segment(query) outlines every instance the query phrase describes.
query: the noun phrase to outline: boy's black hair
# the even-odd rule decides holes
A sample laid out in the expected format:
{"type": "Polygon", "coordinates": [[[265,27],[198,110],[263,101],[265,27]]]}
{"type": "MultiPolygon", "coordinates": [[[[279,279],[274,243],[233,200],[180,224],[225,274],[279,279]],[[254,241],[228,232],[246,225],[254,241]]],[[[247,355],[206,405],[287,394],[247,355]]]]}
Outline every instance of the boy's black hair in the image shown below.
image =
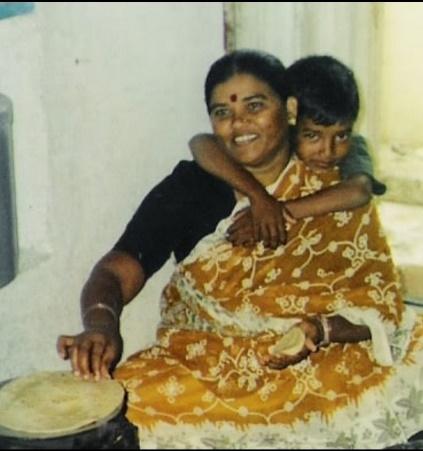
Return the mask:
{"type": "Polygon", "coordinates": [[[208,111],[210,114],[210,104],[212,93],[216,86],[226,81],[236,74],[246,74],[254,76],[267,84],[280,98],[284,102],[287,96],[285,78],[285,68],[281,61],[273,55],[262,51],[245,49],[236,50],[222,57],[213,63],[209,70],[205,83],[205,99],[208,111]]]}
{"type": "Polygon", "coordinates": [[[301,59],[292,64],[286,71],[286,78],[288,86],[288,95],[298,98],[298,120],[308,118],[321,125],[331,125],[337,123],[352,123],[356,120],[359,109],[359,97],[357,84],[353,72],[340,61],[330,56],[321,56],[313,55],[301,59]]]}

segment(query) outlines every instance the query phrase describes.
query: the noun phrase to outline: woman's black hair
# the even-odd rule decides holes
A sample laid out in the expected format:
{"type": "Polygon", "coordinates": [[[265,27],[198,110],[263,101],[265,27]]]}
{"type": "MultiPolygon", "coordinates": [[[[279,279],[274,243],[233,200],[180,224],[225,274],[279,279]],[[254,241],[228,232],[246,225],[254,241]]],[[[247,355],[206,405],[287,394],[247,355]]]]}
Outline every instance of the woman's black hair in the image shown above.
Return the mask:
{"type": "Polygon", "coordinates": [[[359,97],[357,84],[353,72],[340,61],[330,56],[319,56],[313,55],[299,60],[292,64],[286,71],[286,76],[288,95],[298,98],[298,119],[308,118],[321,125],[331,125],[337,123],[352,123],[356,120],[359,109],[359,97]]]}
{"type": "Polygon", "coordinates": [[[285,68],[281,61],[273,55],[262,51],[246,49],[236,50],[222,57],[213,63],[209,70],[205,83],[205,99],[208,111],[210,114],[210,104],[212,93],[216,86],[226,81],[236,74],[248,74],[253,76],[268,84],[275,93],[279,96],[282,101],[286,100],[287,95],[285,87],[285,68]]]}

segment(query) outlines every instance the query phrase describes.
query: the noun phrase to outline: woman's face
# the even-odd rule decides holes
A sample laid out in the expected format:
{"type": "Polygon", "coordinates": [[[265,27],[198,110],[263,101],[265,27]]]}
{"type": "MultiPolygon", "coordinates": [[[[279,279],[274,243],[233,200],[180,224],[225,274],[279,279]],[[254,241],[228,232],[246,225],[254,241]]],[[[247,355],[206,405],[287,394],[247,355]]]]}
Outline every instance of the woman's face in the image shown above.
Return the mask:
{"type": "Polygon", "coordinates": [[[212,93],[210,105],[210,118],[214,133],[224,141],[228,154],[236,161],[245,167],[260,168],[272,163],[275,159],[279,158],[282,151],[288,152],[287,137],[287,126],[285,106],[271,88],[264,82],[249,74],[236,74],[225,82],[216,86],[212,93]]]}

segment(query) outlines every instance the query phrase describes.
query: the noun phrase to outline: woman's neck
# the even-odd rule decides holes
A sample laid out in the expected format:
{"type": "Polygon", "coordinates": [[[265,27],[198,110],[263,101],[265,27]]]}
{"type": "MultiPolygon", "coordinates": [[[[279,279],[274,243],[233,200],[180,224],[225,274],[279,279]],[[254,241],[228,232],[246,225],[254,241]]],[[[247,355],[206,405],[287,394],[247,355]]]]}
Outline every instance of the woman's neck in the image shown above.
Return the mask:
{"type": "Polygon", "coordinates": [[[246,168],[262,185],[266,187],[276,181],[279,176],[288,164],[290,157],[289,151],[287,147],[277,153],[269,162],[258,167],[251,166],[246,168]]]}

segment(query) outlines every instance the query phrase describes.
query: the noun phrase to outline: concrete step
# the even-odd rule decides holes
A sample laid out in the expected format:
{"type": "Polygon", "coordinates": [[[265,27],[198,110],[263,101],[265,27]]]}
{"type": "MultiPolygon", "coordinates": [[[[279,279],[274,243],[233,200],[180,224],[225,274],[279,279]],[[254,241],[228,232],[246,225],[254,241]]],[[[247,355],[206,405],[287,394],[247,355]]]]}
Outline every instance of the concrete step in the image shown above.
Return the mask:
{"type": "Polygon", "coordinates": [[[394,260],[399,270],[405,298],[423,308],[423,213],[423,205],[414,205],[392,202],[382,201],[378,205],[380,215],[383,226],[388,238],[391,247],[394,260]]]}
{"type": "Polygon", "coordinates": [[[403,146],[393,146],[384,146],[378,154],[381,159],[377,173],[377,177],[387,185],[388,189],[382,200],[423,206],[423,148],[413,149],[408,149],[403,146]]]}

